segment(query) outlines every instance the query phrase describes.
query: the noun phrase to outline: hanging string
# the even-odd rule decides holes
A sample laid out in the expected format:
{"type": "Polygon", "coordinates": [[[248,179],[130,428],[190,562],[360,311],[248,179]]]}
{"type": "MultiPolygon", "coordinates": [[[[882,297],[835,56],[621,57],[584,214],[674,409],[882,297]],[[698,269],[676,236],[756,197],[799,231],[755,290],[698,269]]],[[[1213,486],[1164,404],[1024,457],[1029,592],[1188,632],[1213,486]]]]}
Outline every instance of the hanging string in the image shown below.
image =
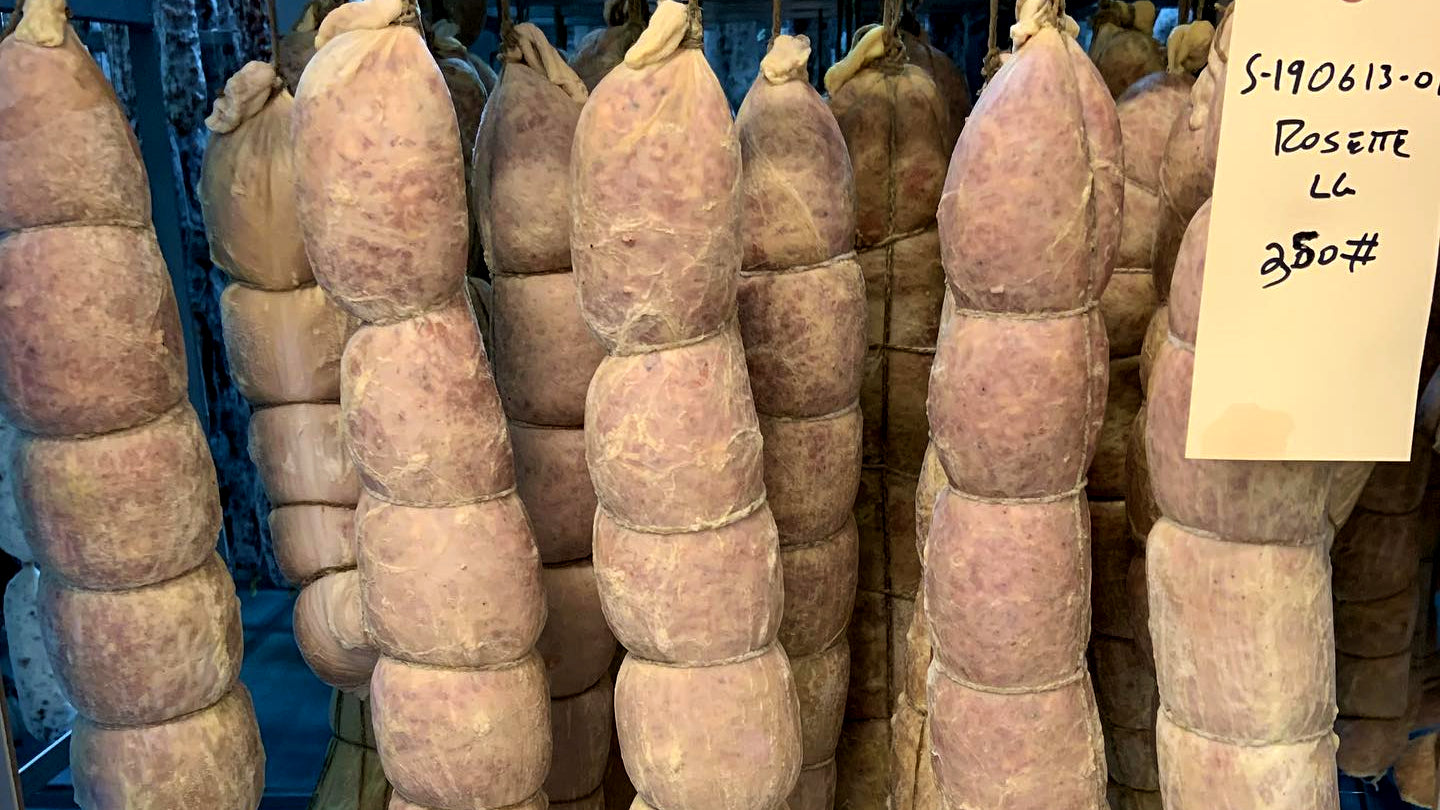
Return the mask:
{"type": "Polygon", "coordinates": [[[514,25],[510,13],[510,0],[498,0],[500,36],[503,48],[509,49],[515,45],[514,25]]]}
{"type": "Polygon", "coordinates": [[[703,48],[704,42],[704,33],[700,0],[689,0],[686,4],[686,28],[678,46],[683,49],[696,49],[703,48]]]}
{"type": "Polygon", "coordinates": [[[882,21],[888,35],[893,38],[897,35],[901,12],[901,4],[900,0],[885,0],[882,21]]]}
{"type": "Polygon", "coordinates": [[[628,0],[627,22],[636,25],[643,25],[645,21],[645,12],[646,0],[628,0]]]}
{"type": "Polygon", "coordinates": [[[987,81],[999,68],[1001,63],[998,42],[999,14],[1000,13],[999,0],[990,0],[988,27],[988,48],[982,64],[982,75],[987,81]]]}
{"type": "Polygon", "coordinates": [[[901,0],[885,0],[883,10],[882,23],[885,30],[885,41],[886,45],[885,62],[893,69],[899,69],[905,63],[905,49],[898,32],[902,5],[901,0]]]}
{"type": "Polygon", "coordinates": [[[782,4],[783,0],[772,0],[772,25],[770,35],[770,41],[772,44],[781,33],[782,21],[782,4]]]}
{"type": "Polygon", "coordinates": [[[281,36],[278,24],[278,18],[275,0],[267,0],[267,20],[271,41],[271,57],[270,61],[272,65],[278,65],[279,60],[280,42],[281,36]]]}
{"type": "Polygon", "coordinates": [[[987,61],[994,55],[998,53],[999,1],[1000,0],[990,0],[988,27],[988,36],[987,61]]]}

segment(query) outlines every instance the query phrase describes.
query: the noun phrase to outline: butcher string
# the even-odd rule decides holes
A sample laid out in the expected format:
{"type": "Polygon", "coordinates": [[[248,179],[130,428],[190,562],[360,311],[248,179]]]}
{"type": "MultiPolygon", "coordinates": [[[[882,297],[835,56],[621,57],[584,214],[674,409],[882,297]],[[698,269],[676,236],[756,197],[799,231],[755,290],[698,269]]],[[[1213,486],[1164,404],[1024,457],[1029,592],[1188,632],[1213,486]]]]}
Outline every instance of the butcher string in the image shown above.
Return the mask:
{"type": "Polygon", "coordinates": [[[1332,727],[1327,725],[1322,729],[1306,734],[1301,734],[1281,739],[1253,740],[1222,735],[1193,728],[1179,722],[1168,708],[1162,704],[1159,708],[1169,724],[1197,737],[1230,746],[1245,748],[1269,748],[1279,746],[1292,746],[1315,742],[1328,737],[1333,733],[1332,727]]]}
{"type": "MultiPolygon", "coordinates": [[[[1227,25],[1235,6],[1233,2],[1225,8],[1217,23],[1211,40],[1212,46],[1221,63],[1229,65],[1228,41],[1222,35],[1222,31],[1227,25]]],[[[1223,94],[1223,90],[1218,91],[1223,94]]]]}
{"type": "MultiPolygon", "coordinates": [[[[299,581],[291,583],[297,588],[302,590],[312,584],[328,576],[353,570],[357,567],[354,563],[325,566],[309,574],[299,581]]],[[[341,508],[354,509],[354,504],[348,504],[341,508]]],[[[305,404],[303,403],[285,403],[287,406],[291,404],[305,404]]],[[[324,504],[324,506],[340,506],[338,505],[324,504]]],[[[297,505],[292,503],[287,505],[297,505]]]]}
{"type": "MultiPolygon", "coordinates": [[[[341,726],[343,721],[341,703],[345,694],[337,689],[333,694],[330,713],[330,720],[332,731],[332,739],[327,751],[324,763],[321,770],[322,774],[328,772],[337,759],[341,754],[341,745],[356,745],[345,737],[341,730],[341,726]]],[[[365,780],[366,757],[362,755],[360,762],[361,774],[360,784],[364,784],[365,780]]],[[[355,797],[357,801],[361,798],[361,790],[357,787],[355,797]]]]}
{"type": "Polygon", "coordinates": [[[507,420],[510,425],[527,430],[542,431],[569,431],[582,429],[584,425],[557,425],[537,423],[511,417],[507,420]]]}
{"type": "Polygon", "coordinates": [[[1313,546],[1330,547],[1335,530],[1327,519],[1325,526],[1319,534],[1302,538],[1287,538],[1279,540],[1271,538],[1248,538],[1231,535],[1223,535],[1213,531],[1192,526],[1167,515],[1162,515],[1163,521],[1174,526],[1188,534],[1213,541],[1245,546],[1263,546],[1283,548],[1300,548],[1313,546]]]}
{"type": "MultiPolygon", "coordinates": [[[[453,296],[445,299],[439,304],[417,312],[407,314],[403,313],[390,317],[375,316],[364,321],[364,325],[371,326],[391,326],[436,313],[454,306],[467,306],[470,299],[468,289],[469,283],[462,281],[453,296]]],[[[397,21],[391,25],[410,24],[397,21]]]]}
{"type": "Polygon", "coordinates": [[[362,746],[371,750],[378,750],[378,742],[375,734],[373,717],[369,707],[369,698],[356,695],[361,713],[361,724],[362,746]]]}
{"type": "Polygon", "coordinates": [[[834,420],[859,410],[859,400],[857,399],[849,404],[829,413],[815,416],[793,416],[770,414],[761,414],[762,418],[768,421],[780,423],[816,423],[834,420]]]}
{"type": "Polygon", "coordinates": [[[780,34],[782,23],[782,4],[783,0],[773,0],[772,5],[772,25],[770,35],[770,42],[773,43],[780,34]]]}
{"type": "MultiPolygon", "coordinates": [[[[1095,249],[1096,233],[1101,230],[1100,215],[1096,200],[1097,196],[1098,176],[1101,171],[1113,171],[1116,176],[1124,173],[1096,154],[1086,121],[1081,120],[1082,136],[1080,140],[1087,161],[1091,166],[1085,213],[1090,225],[1089,234],[1091,267],[1087,274],[1085,292],[1089,309],[1097,307],[1105,286],[1113,271],[1113,259],[1108,267],[1100,266],[1100,251],[1095,249]]],[[[1089,375],[1098,362],[1101,368],[1108,371],[1108,353],[1103,358],[1095,358],[1096,346],[1094,332],[1098,324],[1102,342],[1105,336],[1103,320],[1099,318],[1084,317],[1082,338],[1085,349],[1085,412],[1086,424],[1100,424],[1105,415],[1106,399],[1103,389],[1097,393],[1096,380],[1089,375]]],[[[1077,452],[1082,459],[1089,454],[1089,437],[1082,430],[1078,438],[1079,445],[1077,452]]],[[[1085,487],[1087,470],[1082,468],[1077,472],[1077,486],[1085,487]]],[[[1063,0],[1060,18],[1064,30],[1063,0]]]]}
{"type": "Polygon", "coordinates": [[[885,0],[883,12],[882,22],[890,36],[895,36],[897,32],[901,13],[901,4],[900,0],[885,0]]]}
{"type": "Polygon", "coordinates": [[[989,11],[988,44],[988,53],[993,54],[998,53],[998,44],[999,0],[990,0],[989,11]]]}
{"type": "MultiPolygon", "coordinates": [[[[903,232],[892,234],[872,243],[862,244],[858,247],[858,252],[863,253],[871,252],[914,237],[936,229],[937,225],[933,223],[903,232]]],[[[894,218],[893,201],[890,213],[892,223],[894,218]]]]}
{"type": "Polygon", "coordinates": [[[514,26],[510,12],[510,0],[499,0],[499,14],[500,36],[503,46],[507,49],[513,49],[516,45],[514,26]]]}
{"type": "MultiPolygon", "coordinates": [[[[360,759],[360,777],[355,784],[354,798],[358,806],[363,806],[365,787],[369,782],[370,757],[362,752],[360,759]]],[[[327,760],[325,771],[324,769],[321,773],[328,773],[330,764],[327,760]]]]}
{"type": "MultiPolygon", "coordinates": [[[[890,352],[895,352],[914,355],[925,355],[934,356],[937,349],[933,346],[914,346],[891,343],[877,346],[872,344],[871,349],[883,349],[890,352]]],[[[911,472],[906,474],[914,476],[916,474],[911,472]]]]}
{"type": "Polygon", "coordinates": [[[267,0],[266,6],[267,18],[267,23],[270,35],[271,57],[270,61],[272,65],[278,65],[281,35],[279,30],[276,0],[267,0]]]}
{"type": "MultiPolygon", "coordinates": [[[[490,268],[492,277],[519,278],[537,276],[559,275],[573,272],[573,266],[567,266],[533,271],[517,272],[497,267],[490,268]]],[[[1150,273],[1149,269],[1136,271],[1150,273]]]]}
{"type": "Polygon", "coordinates": [[[526,653],[517,658],[490,664],[472,665],[435,664],[422,661],[397,653],[383,653],[384,657],[391,660],[400,661],[410,668],[433,672],[500,672],[512,670],[528,664],[533,653],[533,649],[530,653],[526,653]]]}
{"type": "MultiPolygon", "coordinates": [[[[365,787],[369,781],[370,758],[362,749],[369,748],[374,751],[373,746],[360,745],[362,752],[360,758],[360,777],[355,786],[354,799],[363,806],[365,787]]],[[[368,742],[370,724],[365,716],[365,711],[361,703],[361,739],[368,742]]],[[[343,711],[345,695],[339,695],[338,700],[343,711]]],[[[343,741],[344,737],[337,732],[337,736],[343,741]]],[[[329,761],[324,772],[328,772],[329,761]]],[[[334,723],[337,728],[340,723],[334,723]]]]}
{"type": "MultiPolygon", "coordinates": [[[[968,501],[990,505],[1005,506],[1048,504],[1057,503],[1076,498],[1083,493],[1088,482],[1082,475],[1079,486],[1063,492],[1030,497],[1012,497],[986,496],[965,492],[947,483],[947,489],[956,496],[968,501]]],[[[931,443],[939,444],[932,435],[931,443]]]]}
{"type": "Polygon", "coordinates": [[[615,347],[609,351],[609,355],[619,357],[640,355],[682,348],[694,345],[722,335],[728,330],[733,328],[738,330],[738,316],[726,321],[714,329],[695,336],[660,344],[645,344],[630,348],[615,347]]]}
{"type": "Polygon", "coordinates": [[[57,222],[51,223],[43,223],[4,230],[0,230],[0,236],[6,236],[37,231],[102,227],[142,231],[148,231],[154,226],[150,223],[117,219],[104,219],[102,220],[57,222]]]}
{"type": "Polygon", "coordinates": [[[358,723],[351,723],[346,721],[354,715],[346,711],[346,698],[354,697],[341,692],[336,701],[338,705],[333,718],[334,732],[333,736],[340,741],[352,746],[376,751],[376,746],[370,738],[370,724],[366,719],[362,701],[355,697],[360,716],[358,723]],[[358,736],[354,736],[355,729],[359,732],[358,736]]]}
{"type": "MultiPolygon", "coordinates": [[[[137,423],[124,427],[108,431],[71,434],[65,436],[66,441],[105,437],[133,436],[143,432],[149,432],[151,426],[168,419],[174,419],[177,412],[189,405],[189,401],[185,396],[186,391],[181,390],[177,399],[170,405],[157,415],[147,416],[137,423]]],[[[201,563],[186,571],[164,580],[131,589],[150,588],[167,584],[196,570],[207,563],[201,563]]],[[[0,231],[0,240],[34,229],[21,228],[8,231],[0,231]]],[[[64,227],[91,227],[87,223],[77,222],[64,227]]],[[[150,231],[154,226],[147,224],[142,227],[135,227],[134,230],[150,231]]]]}
{"type": "MultiPolygon", "coordinates": [[[[885,80],[891,118],[887,141],[887,193],[886,230],[893,232],[897,219],[897,198],[900,179],[897,164],[899,157],[899,129],[896,112],[900,109],[897,77],[891,76],[885,80]]],[[[883,468],[880,474],[880,502],[879,519],[881,534],[886,540],[881,549],[882,587],[888,593],[893,589],[891,536],[892,524],[890,514],[891,472],[883,468]]],[[[882,460],[892,459],[890,426],[892,393],[892,374],[895,368],[890,352],[883,347],[880,352],[881,402],[879,442],[882,460]]],[[[888,346],[893,337],[896,242],[892,241],[884,247],[884,290],[881,341],[888,346]]],[[[884,63],[897,73],[903,70],[904,53],[894,29],[888,23],[898,23],[898,13],[892,13],[897,2],[887,1],[885,11],[887,56],[884,63]]],[[[885,694],[895,693],[895,675],[892,667],[886,667],[884,673],[885,694]]],[[[914,492],[914,487],[906,487],[907,491],[914,492]]]]}
{"type": "Polygon", "coordinates": [[[829,758],[812,764],[803,765],[801,769],[803,771],[812,771],[832,766],[836,761],[836,757],[832,754],[829,758]]]}
{"type": "Polygon", "coordinates": [[[1037,321],[1058,320],[1085,315],[1095,310],[1098,306],[1098,301],[1092,300],[1079,307],[1058,311],[1024,312],[1011,312],[973,309],[954,304],[953,312],[970,318],[1019,321],[1037,321]]]}
{"type": "Polygon", "coordinates": [[[466,498],[459,498],[446,501],[435,500],[429,501],[423,501],[397,498],[391,495],[379,493],[372,489],[366,488],[366,494],[377,501],[388,505],[412,508],[454,508],[470,506],[501,500],[516,494],[516,488],[513,486],[498,492],[466,498]]]}
{"type": "MultiPolygon", "coordinates": [[[[233,693],[227,692],[219,698],[214,700],[207,705],[164,720],[146,723],[137,723],[101,722],[89,719],[88,724],[98,729],[135,732],[139,730],[157,728],[173,724],[196,717],[214,708],[233,693]]],[[[60,583],[72,588],[78,587],[59,579],[60,583]]],[[[130,593],[130,589],[125,589],[124,593],[130,593]]]]}
{"type": "MultiPolygon", "coordinates": [[[[1105,401],[1096,402],[1096,380],[1089,374],[1096,368],[1094,329],[1099,318],[1083,317],[1083,332],[1085,367],[1085,425],[1100,424],[1104,417],[1105,401]],[[1098,404],[1100,411],[1097,421],[1095,412],[1098,404]]],[[[1084,458],[1089,454],[1089,439],[1088,430],[1082,430],[1077,437],[1079,457],[1084,458]]],[[[1087,486],[1087,469],[1083,467],[1077,470],[1077,487],[1082,489],[1087,486]]],[[[1098,297],[1091,299],[1090,304],[1094,306],[1098,305],[1098,297]]],[[[1080,510],[1083,505],[1077,501],[1075,509],[1080,510]]],[[[1108,373],[1108,363],[1100,366],[1108,373]]]]}
{"type": "Polygon", "coordinates": [[[821,261],[809,264],[789,267],[776,267],[767,263],[740,272],[740,277],[745,278],[796,274],[825,269],[847,261],[853,261],[857,258],[855,251],[850,251],[821,261]]]}
{"type": "Polygon", "coordinates": [[[988,47],[982,67],[982,73],[987,80],[992,75],[998,70],[1000,63],[1000,52],[998,47],[999,7],[999,0],[990,0],[988,36],[988,47]]]}
{"type": "Polygon", "coordinates": [[[767,495],[763,490],[758,498],[715,519],[696,521],[687,526],[662,526],[636,523],[620,517],[612,510],[602,504],[601,508],[612,522],[626,530],[645,534],[660,535],[674,535],[716,530],[735,524],[757,512],[767,504],[767,495]]]}
{"type": "Polygon", "coordinates": [[[773,642],[757,650],[748,650],[739,654],[720,659],[700,661],[663,661],[635,656],[653,666],[676,669],[699,669],[731,665],[741,663],[761,657],[777,645],[773,642]]]}
{"type": "Polygon", "coordinates": [[[680,48],[698,48],[703,46],[703,25],[701,17],[701,9],[700,0],[687,0],[687,30],[681,42],[680,48]]]}
{"type": "Polygon", "coordinates": [[[1006,687],[982,684],[971,681],[949,670],[938,656],[932,659],[932,665],[950,681],[972,691],[989,694],[1008,695],[1024,695],[1051,692],[1064,688],[1080,681],[1086,677],[1087,669],[1082,659],[1073,671],[1061,678],[1048,682],[1032,686],[1016,686],[1006,687]]]}
{"type": "Polygon", "coordinates": [[[899,36],[899,25],[901,14],[901,0],[885,0],[883,12],[882,22],[886,32],[885,39],[886,43],[885,62],[892,66],[904,65],[904,47],[899,36]]]}
{"type": "MultiPolygon", "coordinates": [[[[830,546],[835,545],[841,534],[845,532],[848,527],[849,516],[847,515],[837,529],[829,530],[822,536],[817,539],[810,539],[797,542],[790,542],[788,536],[781,543],[781,548],[788,552],[830,546]]],[[[830,644],[822,645],[822,652],[829,649],[830,644]]]]}
{"type": "MultiPolygon", "coordinates": [[[[1415,586],[1411,581],[1399,586],[1399,589],[1391,593],[1386,593],[1371,597],[1369,592],[1347,597],[1343,597],[1339,595],[1331,595],[1335,604],[1346,605],[1365,604],[1390,600],[1407,593],[1415,586]]],[[[1367,514],[1371,514],[1392,517],[1412,516],[1418,514],[1418,509],[1403,513],[1373,512],[1366,507],[1362,507],[1357,505],[1353,511],[1358,512],[1363,510],[1367,514]]],[[[1330,531],[1322,542],[1327,546],[1331,545],[1329,539],[1337,530],[1334,520],[1330,518],[1330,531]]]]}

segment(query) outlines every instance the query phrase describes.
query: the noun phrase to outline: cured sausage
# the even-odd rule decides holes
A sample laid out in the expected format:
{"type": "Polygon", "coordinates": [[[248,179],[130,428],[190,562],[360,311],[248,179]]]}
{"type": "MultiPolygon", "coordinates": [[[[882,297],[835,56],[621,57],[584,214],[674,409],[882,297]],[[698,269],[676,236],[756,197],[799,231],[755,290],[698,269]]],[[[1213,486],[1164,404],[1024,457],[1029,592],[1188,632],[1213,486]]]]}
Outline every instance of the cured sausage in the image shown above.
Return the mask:
{"type": "Polygon", "coordinates": [[[545,791],[553,807],[584,808],[601,787],[610,747],[613,716],[609,667],[617,646],[604,618],[590,549],[596,499],[585,464],[585,393],[605,350],[586,328],[577,304],[569,234],[570,160],[576,125],[589,92],[536,25],[521,23],[508,29],[499,84],[488,105],[475,150],[475,205],[494,285],[492,318],[496,381],[507,414],[515,456],[517,489],[534,524],[548,604],[547,623],[537,646],[548,670],[554,755],[545,791]]]}
{"type": "Polygon", "coordinates": [[[250,425],[250,451],[273,509],[269,523],[277,561],[287,578],[302,589],[295,607],[295,632],[302,653],[318,678],[335,687],[355,691],[366,687],[377,656],[361,627],[353,534],[353,510],[360,493],[359,480],[344,448],[340,406],[340,357],[353,322],[314,282],[295,212],[295,175],[289,134],[293,100],[270,63],[250,62],[229,80],[207,123],[212,133],[202,173],[200,192],[213,261],[231,278],[221,297],[222,324],[230,369],[237,387],[255,409],[250,425]]]}
{"type": "MultiPolygon", "coordinates": [[[[1139,445],[1132,443],[1132,429],[1143,400],[1142,379],[1144,338],[1158,304],[1151,265],[1158,222],[1158,175],[1165,144],[1177,115],[1188,99],[1192,80],[1185,67],[1198,49],[1202,62],[1209,45],[1206,22],[1198,35],[1189,33],[1191,26],[1180,26],[1171,37],[1170,68],[1135,82],[1118,100],[1117,109],[1124,146],[1124,206],[1117,264],[1099,304],[1110,343],[1110,379],[1105,418],[1087,484],[1092,530],[1092,636],[1090,658],[1107,751],[1111,804],[1129,807],[1154,807],[1160,804],[1154,737],[1155,711],[1158,699],[1143,618],[1144,537],[1155,517],[1145,489],[1128,499],[1133,482],[1148,488],[1147,473],[1129,474],[1126,461],[1139,445]],[[1131,525],[1145,522],[1144,530],[1136,534],[1131,525]],[[1132,577],[1140,592],[1132,592],[1132,577]]],[[[1133,463],[1143,465],[1143,452],[1133,463]]]]}
{"type": "Polygon", "coordinates": [[[1152,529],[1147,540],[1149,617],[1161,700],[1157,736],[1162,791],[1168,808],[1284,806],[1298,810],[1333,810],[1338,807],[1334,736],[1336,672],[1328,548],[1332,538],[1327,502],[1332,485],[1332,466],[1318,463],[1193,460],[1184,457],[1198,312],[1210,218],[1208,203],[1192,219],[1176,263],[1166,342],[1160,346],[1150,377],[1146,445],[1154,497],[1164,516],[1152,529]]]}
{"type": "Polygon", "coordinates": [[[744,258],[739,289],[739,320],[764,446],[765,486],[778,529],[786,603],[779,635],[794,671],[800,702],[803,751],[801,777],[789,801],[790,810],[829,810],[835,800],[835,757],[846,702],[851,654],[846,635],[858,577],[858,534],[851,510],[859,483],[861,454],[860,380],[865,350],[866,303],[863,277],[853,251],[853,181],[845,142],[832,113],[806,79],[810,47],[806,37],[776,36],[736,119],[742,152],[744,258]]]}
{"type": "Polygon", "coordinates": [[[928,436],[924,402],[941,314],[944,285],[935,217],[953,133],[948,110],[932,76],[921,66],[909,63],[896,33],[882,25],[870,28],[825,76],[831,107],[846,141],[854,176],[856,203],[854,248],[864,276],[868,308],[865,357],[861,387],[863,430],[861,484],[855,507],[863,563],[850,633],[852,663],[845,731],[840,752],[840,794],[842,802],[865,807],[883,803],[892,785],[886,770],[871,763],[887,761],[891,749],[890,718],[900,697],[906,628],[910,625],[921,575],[915,533],[915,493],[928,436]]]}
{"type": "Polygon", "coordinates": [[[955,311],[949,315],[930,376],[930,434],[948,482],[938,496],[926,549],[925,600],[934,653],[928,679],[935,772],[947,805],[957,808],[1098,810],[1106,805],[1106,770],[1097,708],[1084,658],[1089,637],[1090,519],[1084,480],[1098,441],[1107,389],[1108,343],[1098,307],[1118,254],[1122,212],[1121,131],[1114,103],[1095,67],[1066,30],[1071,27],[1052,2],[1021,2],[1011,37],[1017,47],[982,95],[952,157],[939,212],[942,255],[955,311]],[[1027,139],[1025,150],[1002,146],[1018,136],[1027,139]]]}
{"type": "Polygon", "coordinates": [[[345,5],[325,18],[317,37],[318,52],[301,79],[294,120],[299,219],[317,280],[340,306],[363,322],[346,346],[341,363],[341,409],[349,450],[364,489],[357,513],[359,586],[365,625],[381,656],[370,682],[376,747],[397,797],[392,806],[445,810],[544,805],[542,785],[550,766],[550,711],[544,664],[534,650],[546,614],[539,556],[515,483],[514,462],[500,400],[469,301],[465,276],[469,224],[457,122],[445,81],[415,25],[415,9],[397,0],[366,0],[345,5]]]}
{"type": "Polygon", "coordinates": [[[622,63],[598,86],[580,116],[571,159],[571,247],[583,317],[608,351],[590,383],[585,415],[587,460],[599,502],[594,531],[595,562],[605,614],[617,638],[629,651],[616,680],[615,709],[621,753],[640,797],[634,805],[676,810],[773,810],[784,805],[801,771],[802,747],[796,686],[786,654],[777,643],[783,605],[778,531],[765,494],[761,436],[736,315],[736,291],[742,259],[739,139],[722,88],[704,59],[698,5],[665,1],[622,63]]]}
{"type": "Polygon", "coordinates": [[[40,571],[35,596],[46,646],[60,687],[77,711],[70,761],[77,803],[96,810],[210,808],[254,810],[262,798],[264,757],[250,697],[237,679],[242,651],[239,605],[229,573],[214,550],[221,521],[214,467],[194,410],[186,398],[186,367],[175,298],[150,218],[149,190],[134,138],[110,86],[69,25],[64,0],[30,0],[13,34],[0,41],[0,282],[0,412],[24,434],[18,453],[18,503],[40,571]]]}

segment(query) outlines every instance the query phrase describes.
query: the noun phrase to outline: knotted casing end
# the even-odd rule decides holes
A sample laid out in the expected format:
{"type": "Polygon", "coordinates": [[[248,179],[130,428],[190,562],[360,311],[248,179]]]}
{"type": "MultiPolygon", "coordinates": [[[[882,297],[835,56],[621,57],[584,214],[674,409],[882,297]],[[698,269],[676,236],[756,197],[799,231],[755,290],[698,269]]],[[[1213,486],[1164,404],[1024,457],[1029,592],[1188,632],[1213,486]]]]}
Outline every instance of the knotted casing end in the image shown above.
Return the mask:
{"type": "Polygon", "coordinates": [[[811,50],[809,39],[803,35],[777,35],[774,40],[768,53],[761,61],[761,72],[769,83],[778,85],[794,80],[804,80],[808,75],[808,66],[811,50]]]}
{"type": "Polygon", "coordinates": [[[22,42],[41,47],[58,47],[63,43],[68,25],[68,10],[65,0],[29,0],[25,4],[18,24],[13,35],[22,42]]]}

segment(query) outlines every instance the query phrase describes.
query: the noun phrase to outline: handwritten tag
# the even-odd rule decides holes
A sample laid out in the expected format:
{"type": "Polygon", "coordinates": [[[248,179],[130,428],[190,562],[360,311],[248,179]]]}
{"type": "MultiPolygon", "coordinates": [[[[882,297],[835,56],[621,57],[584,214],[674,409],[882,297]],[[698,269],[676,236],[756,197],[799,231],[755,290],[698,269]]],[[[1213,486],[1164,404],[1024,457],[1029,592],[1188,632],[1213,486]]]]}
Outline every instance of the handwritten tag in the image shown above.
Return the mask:
{"type": "Polygon", "coordinates": [[[1429,33],[1440,29],[1440,3],[1386,0],[1242,0],[1235,10],[1198,331],[1187,448],[1189,458],[1260,460],[1404,460],[1409,458],[1421,357],[1440,242],[1440,52],[1429,33]]]}

